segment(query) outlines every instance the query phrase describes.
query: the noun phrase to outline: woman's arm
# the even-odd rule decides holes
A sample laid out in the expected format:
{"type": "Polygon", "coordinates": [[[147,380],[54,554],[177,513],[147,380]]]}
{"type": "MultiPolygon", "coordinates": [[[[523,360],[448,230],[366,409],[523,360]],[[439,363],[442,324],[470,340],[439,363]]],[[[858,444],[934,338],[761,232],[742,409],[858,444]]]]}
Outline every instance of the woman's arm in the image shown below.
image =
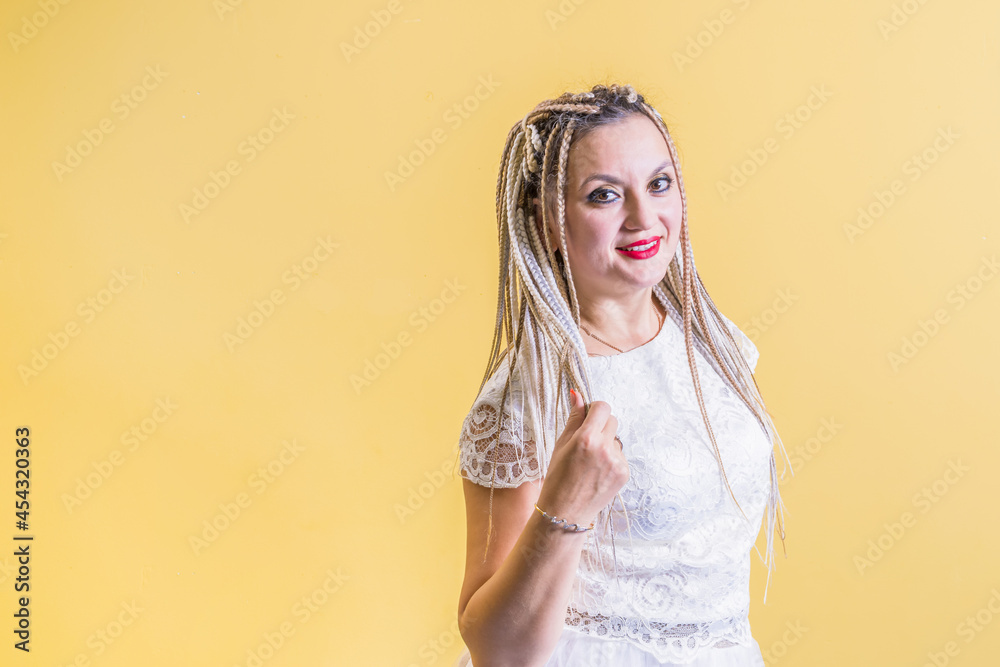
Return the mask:
{"type": "MultiPolygon", "coordinates": [[[[533,508],[535,503],[550,514],[563,518],[562,510],[531,482],[515,488],[496,488],[493,493],[493,533],[487,560],[483,563],[489,507],[490,489],[463,478],[468,527],[466,571],[458,608],[460,633],[468,646],[474,667],[531,667],[543,665],[552,653],[564,627],[567,606],[587,532],[571,532],[553,524],[533,508]]],[[[564,516],[569,521],[584,521],[584,517],[564,516]]]]}

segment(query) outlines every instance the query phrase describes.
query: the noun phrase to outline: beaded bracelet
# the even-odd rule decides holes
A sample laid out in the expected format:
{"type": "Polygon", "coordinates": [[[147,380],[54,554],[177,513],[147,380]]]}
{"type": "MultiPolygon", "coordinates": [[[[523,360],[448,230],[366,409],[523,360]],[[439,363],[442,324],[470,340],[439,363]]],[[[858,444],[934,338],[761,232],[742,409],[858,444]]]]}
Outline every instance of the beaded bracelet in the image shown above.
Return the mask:
{"type": "Polygon", "coordinates": [[[542,510],[535,503],[534,507],[542,514],[542,516],[549,519],[552,524],[560,525],[565,530],[572,532],[584,532],[588,530],[592,530],[594,528],[594,524],[592,521],[589,527],[579,527],[578,524],[568,524],[565,519],[561,519],[548,514],[542,510]]]}

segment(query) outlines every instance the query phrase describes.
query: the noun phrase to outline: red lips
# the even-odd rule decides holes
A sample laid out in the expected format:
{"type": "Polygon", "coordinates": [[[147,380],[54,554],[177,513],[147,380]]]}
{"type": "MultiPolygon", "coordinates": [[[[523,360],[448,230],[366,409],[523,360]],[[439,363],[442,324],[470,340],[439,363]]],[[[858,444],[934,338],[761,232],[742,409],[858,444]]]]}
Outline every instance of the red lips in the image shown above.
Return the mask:
{"type": "Polygon", "coordinates": [[[646,239],[637,241],[617,248],[618,249],[623,250],[628,248],[632,246],[644,245],[654,241],[660,237],[653,237],[646,239]]]}

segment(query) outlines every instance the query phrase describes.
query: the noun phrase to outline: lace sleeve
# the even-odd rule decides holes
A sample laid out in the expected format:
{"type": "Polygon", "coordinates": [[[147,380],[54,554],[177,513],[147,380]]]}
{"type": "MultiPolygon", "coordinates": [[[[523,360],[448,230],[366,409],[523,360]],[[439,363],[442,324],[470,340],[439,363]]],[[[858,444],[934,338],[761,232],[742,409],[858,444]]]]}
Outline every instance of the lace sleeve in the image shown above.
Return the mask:
{"type": "Polygon", "coordinates": [[[463,423],[459,441],[460,475],[479,485],[500,488],[513,488],[541,478],[535,440],[523,394],[516,382],[512,380],[505,406],[500,406],[506,377],[506,367],[501,363],[501,368],[486,384],[463,423]],[[501,414],[505,420],[501,428],[501,414]]]}
{"type": "Polygon", "coordinates": [[[743,356],[751,370],[755,371],[756,365],[759,358],[759,352],[756,346],[750,338],[733,322],[724,315],[722,315],[723,319],[726,323],[743,356]]]}

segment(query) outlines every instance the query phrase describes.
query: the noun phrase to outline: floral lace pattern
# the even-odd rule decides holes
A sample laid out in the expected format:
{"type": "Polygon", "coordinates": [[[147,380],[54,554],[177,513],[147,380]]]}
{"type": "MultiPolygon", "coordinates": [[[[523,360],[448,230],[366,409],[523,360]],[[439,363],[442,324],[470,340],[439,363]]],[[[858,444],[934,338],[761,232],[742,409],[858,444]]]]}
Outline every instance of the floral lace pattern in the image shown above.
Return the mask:
{"type": "MultiPolygon", "coordinates": [[[[767,433],[749,409],[725,383],[698,347],[695,355],[703,396],[728,481],[745,519],[727,489],[695,395],[681,322],[668,306],[669,316],[654,341],[621,354],[588,358],[594,399],[608,402],[619,421],[619,432],[630,467],[630,478],[614,505],[617,511],[587,537],[567,611],[566,625],[586,634],[632,642],[662,661],[691,662],[703,648],[750,644],[752,640],[748,618],[750,558],[768,500],[772,446],[767,433]],[[614,536],[614,547],[604,536],[614,536]]],[[[461,476],[488,487],[495,472],[497,488],[511,487],[540,478],[538,455],[515,376],[511,384],[511,428],[498,431],[499,399],[507,372],[505,364],[489,381],[463,424],[460,440],[461,476]],[[499,455],[495,470],[491,460],[494,452],[499,455]]],[[[725,320],[752,370],[758,355],[755,345],[731,322],[725,320]]]]}
{"type": "Polygon", "coordinates": [[[518,375],[515,368],[509,391],[502,430],[500,422],[502,393],[509,372],[505,361],[489,380],[464,422],[460,439],[460,475],[481,485],[490,486],[492,482],[496,488],[513,488],[542,477],[533,433],[518,375]]]}

